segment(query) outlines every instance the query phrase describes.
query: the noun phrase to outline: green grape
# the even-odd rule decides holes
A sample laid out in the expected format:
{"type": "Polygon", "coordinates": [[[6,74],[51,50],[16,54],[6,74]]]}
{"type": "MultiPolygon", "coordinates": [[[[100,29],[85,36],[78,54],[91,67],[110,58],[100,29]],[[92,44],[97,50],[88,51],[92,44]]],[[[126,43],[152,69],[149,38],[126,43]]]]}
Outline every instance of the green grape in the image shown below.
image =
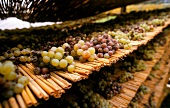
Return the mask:
{"type": "Polygon", "coordinates": [[[50,62],[50,57],[46,56],[43,57],[43,62],[46,63],[50,62]]]}
{"type": "Polygon", "coordinates": [[[56,47],[52,47],[50,50],[54,52],[58,49],[56,47]]]}
{"type": "Polygon", "coordinates": [[[54,56],[54,52],[53,51],[49,51],[47,55],[48,57],[53,58],[54,56]]]}
{"type": "Polygon", "coordinates": [[[61,61],[60,59],[59,65],[62,69],[63,68],[67,67],[68,63],[67,60],[63,59],[61,61]]]}
{"type": "Polygon", "coordinates": [[[5,59],[6,58],[8,58],[8,53],[6,51],[4,54],[5,59]]]}
{"type": "Polygon", "coordinates": [[[56,50],[56,52],[60,52],[62,55],[64,53],[64,49],[62,47],[58,47],[56,50]]]}
{"type": "Polygon", "coordinates": [[[19,83],[25,86],[29,83],[29,80],[26,76],[22,76],[18,78],[18,83],[19,83]]]}
{"type": "Polygon", "coordinates": [[[92,47],[91,47],[87,50],[89,51],[91,55],[95,54],[95,49],[92,47]]]}
{"type": "Polygon", "coordinates": [[[21,53],[20,50],[15,50],[14,52],[14,56],[20,56],[21,53]]]}
{"type": "Polygon", "coordinates": [[[14,90],[13,88],[14,93],[21,93],[24,88],[24,85],[19,83],[17,83],[14,88],[14,90]]]}
{"type": "Polygon", "coordinates": [[[69,65],[67,68],[68,72],[73,72],[75,68],[75,66],[73,65],[69,65]]]}
{"type": "Polygon", "coordinates": [[[104,58],[108,59],[110,57],[108,53],[105,53],[104,56],[104,58]]]}
{"type": "Polygon", "coordinates": [[[81,56],[79,58],[80,63],[81,62],[86,62],[86,59],[81,56]]]}
{"type": "Polygon", "coordinates": [[[59,60],[57,59],[53,59],[52,58],[51,63],[53,66],[58,66],[59,64],[59,60]]]}
{"type": "Polygon", "coordinates": [[[73,48],[75,51],[76,51],[81,48],[81,45],[79,44],[75,44],[73,48]]]}
{"type": "Polygon", "coordinates": [[[124,47],[124,49],[128,50],[132,48],[132,45],[130,44],[125,44],[124,47]]]}
{"type": "Polygon", "coordinates": [[[62,46],[63,49],[66,49],[64,48],[71,46],[67,43],[64,43],[62,46]]]}
{"type": "Polygon", "coordinates": [[[82,47],[85,43],[83,40],[79,40],[78,45],[79,43],[82,47]]]}
{"type": "Polygon", "coordinates": [[[60,60],[64,57],[63,56],[60,52],[58,52],[54,54],[56,55],[53,57],[57,59],[60,60]]]}
{"type": "Polygon", "coordinates": [[[6,60],[5,59],[5,57],[4,56],[0,56],[0,61],[6,60]]]}
{"type": "Polygon", "coordinates": [[[89,56],[88,61],[94,61],[95,59],[95,55],[93,54],[94,55],[90,55],[90,58],[89,56]]]}
{"type": "Polygon", "coordinates": [[[8,62],[9,63],[5,62],[7,63],[4,63],[1,69],[1,74],[6,75],[10,74],[11,71],[12,73],[15,69],[14,65],[8,62]]]}
{"type": "Polygon", "coordinates": [[[73,64],[72,63],[74,59],[72,56],[68,56],[65,58],[69,64],[73,64]]]}
{"type": "Polygon", "coordinates": [[[78,49],[77,51],[77,55],[81,56],[83,52],[83,50],[82,49],[78,49]]]}
{"type": "Polygon", "coordinates": [[[77,57],[77,54],[75,50],[72,50],[71,52],[71,56],[75,57],[76,55],[77,57]]]}
{"type": "Polygon", "coordinates": [[[46,51],[42,51],[41,54],[42,57],[47,56],[48,52],[46,51]]]}
{"type": "Polygon", "coordinates": [[[10,81],[13,80],[15,80],[17,78],[17,74],[15,72],[11,72],[7,75],[5,75],[5,78],[10,81]]]}
{"type": "Polygon", "coordinates": [[[8,56],[9,58],[14,56],[14,53],[9,53],[8,56]]]}

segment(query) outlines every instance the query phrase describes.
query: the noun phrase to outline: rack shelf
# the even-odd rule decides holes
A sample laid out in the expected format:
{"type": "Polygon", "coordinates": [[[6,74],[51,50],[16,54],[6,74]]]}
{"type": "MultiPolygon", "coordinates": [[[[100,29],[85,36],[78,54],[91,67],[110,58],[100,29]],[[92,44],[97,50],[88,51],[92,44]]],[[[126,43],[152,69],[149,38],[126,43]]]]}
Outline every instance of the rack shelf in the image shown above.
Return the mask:
{"type": "Polygon", "coordinates": [[[135,95],[137,91],[141,84],[145,82],[146,78],[147,78],[151,71],[153,66],[163,57],[164,58],[163,60],[167,59],[167,58],[170,53],[170,51],[169,51],[164,54],[165,51],[169,49],[166,49],[169,44],[169,42],[167,42],[167,44],[165,46],[161,48],[161,47],[157,49],[157,53],[155,53],[155,57],[156,57],[154,60],[150,61],[145,61],[146,65],[148,66],[146,70],[145,71],[137,72],[134,73],[134,80],[123,83],[122,85],[124,88],[124,93],[118,94],[120,95],[115,96],[110,100],[109,101],[113,104],[115,108],[124,108],[128,107],[129,104],[132,99],[135,95]]]}

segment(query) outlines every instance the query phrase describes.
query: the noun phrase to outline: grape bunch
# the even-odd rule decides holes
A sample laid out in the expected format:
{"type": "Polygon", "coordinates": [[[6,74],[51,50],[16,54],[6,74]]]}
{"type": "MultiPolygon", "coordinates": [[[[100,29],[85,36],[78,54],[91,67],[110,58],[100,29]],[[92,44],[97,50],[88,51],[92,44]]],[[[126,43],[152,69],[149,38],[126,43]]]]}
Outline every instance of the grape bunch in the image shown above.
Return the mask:
{"type": "Polygon", "coordinates": [[[130,43],[130,36],[128,32],[127,34],[119,30],[120,31],[113,32],[115,31],[109,31],[108,34],[112,36],[113,38],[114,36],[114,40],[115,39],[119,42],[120,46],[120,48],[123,48],[127,50],[132,48],[132,45],[130,43]]]}
{"type": "Polygon", "coordinates": [[[111,103],[110,103],[98,94],[93,92],[92,90],[86,89],[88,88],[84,85],[79,84],[78,86],[81,87],[79,89],[82,96],[83,96],[81,101],[79,105],[83,105],[80,107],[85,108],[104,108],[102,107],[107,108],[112,108],[113,107],[111,103]]]}
{"type": "Polygon", "coordinates": [[[158,61],[154,66],[153,68],[152,66],[152,70],[154,70],[154,71],[159,69],[160,67],[160,63],[158,61]]]}
{"type": "Polygon", "coordinates": [[[95,82],[93,90],[103,96],[104,98],[109,99],[116,95],[121,93],[123,91],[123,87],[116,82],[115,83],[115,78],[113,77],[115,69],[114,66],[110,66],[112,67],[105,67],[100,70],[100,72],[97,72],[91,75],[89,79],[90,81],[91,79],[91,82],[95,81],[95,82]],[[97,80],[96,78],[97,76],[97,80]]]}
{"type": "Polygon", "coordinates": [[[79,40],[77,44],[75,44],[72,51],[71,52],[71,56],[72,56],[79,59],[80,62],[93,61],[96,59],[95,49],[92,47],[91,46],[90,42],[84,42],[83,40],[79,40]]]}
{"type": "Polygon", "coordinates": [[[19,44],[17,47],[14,47],[7,51],[3,53],[3,56],[0,56],[0,61],[8,60],[12,61],[16,64],[21,63],[25,63],[36,62],[38,60],[37,55],[39,52],[40,51],[34,51],[28,48],[23,49],[23,46],[19,44]]]}
{"type": "Polygon", "coordinates": [[[2,98],[0,100],[1,102],[4,98],[5,99],[12,97],[15,93],[18,94],[16,93],[21,93],[25,86],[27,86],[28,82],[29,84],[29,79],[25,76],[19,76],[16,70],[16,66],[10,61],[6,61],[2,63],[0,61],[0,95],[2,98]]]}
{"type": "Polygon", "coordinates": [[[146,69],[146,65],[143,60],[139,60],[137,59],[133,56],[129,56],[126,58],[125,59],[120,67],[122,70],[125,70],[129,72],[135,72],[142,71],[146,69]]]}
{"type": "Polygon", "coordinates": [[[152,32],[154,29],[153,25],[150,25],[146,23],[141,23],[140,26],[141,27],[144,29],[145,29],[146,32],[152,32]]]}
{"type": "Polygon", "coordinates": [[[152,72],[151,72],[147,78],[147,80],[151,80],[156,77],[156,74],[152,72]]]}
{"type": "Polygon", "coordinates": [[[118,81],[121,83],[126,82],[130,80],[133,80],[134,78],[133,74],[129,73],[130,72],[125,72],[125,73],[118,77],[118,81]]]}
{"type": "Polygon", "coordinates": [[[151,25],[152,24],[156,26],[163,26],[165,24],[165,20],[163,19],[154,19],[151,21],[151,25]]]}
{"type": "Polygon", "coordinates": [[[150,88],[142,84],[139,88],[138,91],[138,92],[142,92],[144,95],[149,93],[150,92],[150,88]]]}
{"type": "MultiPolygon", "coordinates": [[[[41,52],[42,60],[41,64],[44,65],[51,65],[48,67],[55,69],[53,68],[59,69],[63,69],[68,71],[69,72],[73,72],[75,68],[74,58],[71,56],[66,54],[65,56],[65,49],[62,47],[53,47],[48,51],[43,51],[41,52]]],[[[42,65],[41,67],[43,67],[42,65]]]]}
{"type": "Polygon", "coordinates": [[[122,86],[117,83],[118,82],[108,81],[102,80],[98,82],[97,88],[96,88],[98,93],[105,97],[107,99],[111,99],[112,97],[118,95],[116,94],[120,94],[123,90],[122,86]]]}
{"type": "Polygon", "coordinates": [[[115,51],[119,49],[119,45],[118,41],[112,38],[107,34],[102,34],[104,35],[98,35],[98,36],[93,38],[90,42],[93,43],[93,47],[94,47],[96,51],[97,57],[102,58],[108,58],[112,56],[115,52],[115,51]]]}
{"type": "Polygon", "coordinates": [[[138,103],[142,101],[143,97],[143,95],[148,94],[150,91],[150,89],[146,86],[142,84],[139,88],[135,96],[131,101],[128,107],[129,108],[134,108],[138,107],[138,103]]]}
{"type": "Polygon", "coordinates": [[[139,55],[137,56],[138,59],[143,59],[143,60],[153,60],[154,59],[154,53],[156,52],[152,49],[151,50],[143,47],[139,47],[139,50],[136,51],[136,55],[139,55]],[[140,55],[140,56],[139,56],[140,55]]]}

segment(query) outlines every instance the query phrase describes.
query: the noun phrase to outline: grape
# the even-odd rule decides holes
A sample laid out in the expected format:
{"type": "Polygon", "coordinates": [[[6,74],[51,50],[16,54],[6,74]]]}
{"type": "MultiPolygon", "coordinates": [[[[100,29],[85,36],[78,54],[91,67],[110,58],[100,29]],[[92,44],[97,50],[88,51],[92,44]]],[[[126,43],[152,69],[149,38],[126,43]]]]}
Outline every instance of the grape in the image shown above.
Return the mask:
{"type": "Polygon", "coordinates": [[[21,53],[20,50],[15,50],[14,52],[14,56],[20,56],[21,53]]]}
{"type": "Polygon", "coordinates": [[[72,63],[74,59],[72,56],[68,56],[65,58],[69,64],[73,64],[72,63]]]}
{"type": "Polygon", "coordinates": [[[24,85],[19,83],[18,82],[15,86],[13,91],[15,92],[13,93],[21,93],[24,88],[24,85]]]}
{"type": "Polygon", "coordinates": [[[99,53],[98,52],[97,57],[102,58],[103,58],[103,53],[99,53]]]}
{"type": "MultiPolygon", "coordinates": [[[[35,67],[34,70],[33,70],[36,75],[40,75],[41,70],[40,67],[35,67]]],[[[43,63],[42,61],[41,63],[43,63]]],[[[44,67],[44,66],[43,65],[43,67],[44,67]]]]}
{"type": "Polygon", "coordinates": [[[54,52],[53,51],[49,51],[47,55],[48,57],[53,58],[54,56],[54,52]]]}
{"type": "Polygon", "coordinates": [[[47,56],[48,52],[46,51],[42,51],[41,54],[42,57],[47,56]]]}
{"type": "Polygon", "coordinates": [[[43,74],[47,74],[49,71],[49,69],[44,67],[44,69],[43,67],[41,71],[42,73],[43,74]]]}
{"type": "Polygon", "coordinates": [[[78,49],[77,51],[77,55],[81,56],[83,52],[83,49],[78,49]]]}
{"type": "Polygon", "coordinates": [[[88,61],[94,61],[95,59],[94,53],[93,55],[90,55],[90,58],[89,56],[88,61]]]}
{"type": "Polygon", "coordinates": [[[6,82],[6,79],[2,76],[0,76],[0,86],[6,82]]]}
{"type": "Polygon", "coordinates": [[[8,58],[8,53],[6,51],[4,54],[5,59],[6,58],[8,58]]]}
{"type": "Polygon", "coordinates": [[[102,43],[101,47],[104,48],[108,47],[107,46],[107,44],[106,43],[102,43]]]}
{"type": "Polygon", "coordinates": [[[87,42],[84,44],[88,46],[88,49],[91,45],[90,42],[87,42]]]}
{"type": "Polygon", "coordinates": [[[108,59],[110,57],[108,53],[106,53],[103,55],[105,56],[103,57],[108,59]]]}
{"type": "Polygon", "coordinates": [[[58,49],[56,47],[52,47],[50,50],[54,52],[58,49]]]}
{"type": "Polygon", "coordinates": [[[26,62],[27,61],[27,57],[25,56],[20,56],[19,59],[21,62],[26,62]]]}
{"type": "Polygon", "coordinates": [[[14,56],[14,53],[9,53],[8,56],[9,58],[14,56]]]}
{"type": "Polygon", "coordinates": [[[102,39],[101,43],[106,43],[107,40],[106,39],[102,39]]]}
{"type": "Polygon", "coordinates": [[[65,47],[69,47],[71,46],[67,43],[64,43],[62,46],[63,49],[67,48],[65,47]]]}
{"type": "Polygon", "coordinates": [[[73,72],[75,68],[75,66],[73,65],[69,65],[67,68],[68,72],[73,72]]]}
{"type": "Polygon", "coordinates": [[[15,72],[11,72],[7,75],[5,75],[5,77],[6,79],[12,81],[10,80],[15,80],[17,78],[17,74],[15,72]]]}
{"type": "Polygon", "coordinates": [[[100,36],[99,38],[98,36],[98,41],[101,42],[103,38],[100,36]]]}
{"type": "Polygon", "coordinates": [[[58,66],[59,64],[59,60],[57,59],[53,59],[52,58],[51,63],[53,66],[58,66]]]}
{"type": "Polygon", "coordinates": [[[106,47],[110,50],[112,50],[112,46],[108,46],[106,47]]]}
{"type": "Polygon", "coordinates": [[[62,47],[58,47],[56,50],[56,52],[60,52],[62,55],[64,53],[64,49],[62,47]]]}
{"type": "Polygon", "coordinates": [[[71,52],[71,56],[76,57],[74,56],[78,56],[77,55],[76,51],[72,50],[71,52]]]}
{"type": "Polygon", "coordinates": [[[7,90],[6,92],[5,90],[4,96],[5,98],[9,98],[13,96],[14,93],[13,90],[7,90]]]}
{"type": "Polygon", "coordinates": [[[79,58],[80,63],[81,62],[86,62],[86,59],[81,56],[79,58]]]}
{"type": "Polygon", "coordinates": [[[60,59],[59,65],[61,68],[65,68],[68,64],[67,60],[63,59],[61,61],[60,59]]]}
{"type": "Polygon", "coordinates": [[[108,44],[109,46],[113,46],[114,44],[111,40],[108,44]]]}
{"type": "Polygon", "coordinates": [[[43,57],[43,62],[46,63],[50,62],[50,57],[46,56],[43,57]]]}
{"type": "Polygon", "coordinates": [[[102,53],[103,51],[102,47],[101,49],[100,47],[98,50],[99,53],[102,53]]]}
{"type": "Polygon", "coordinates": [[[90,56],[90,52],[88,51],[83,51],[82,56],[83,58],[88,59],[90,56]]]}
{"type": "Polygon", "coordinates": [[[1,69],[1,74],[6,75],[11,74],[9,73],[15,70],[15,69],[13,64],[9,63],[4,63],[1,69]]]}
{"type": "Polygon", "coordinates": [[[29,80],[26,76],[22,76],[18,78],[18,83],[19,83],[25,86],[29,83],[29,80]]]}
{"type": "Polygon", "coordinates": [[[10,90],[14,89],[14,88],[16,84],[16,82],[8,81],[9,82],[5,82],[3,86],[4,89],[12,89],[10,90]]]}
{"type": "Polygon", "coordinates": [[[93,47],[89,47],[91,48],[88,48],[88,52],[89,51],[91,55],[94,54],[95,54],[95,49],[93,47]]]}
{"type": "Polygon", "coordinates": [[[82,40],[81,40],[77,43],[80,44],[82,46],[86,43],[82,40]]]}
{"type": "Polygon", "coordinates": [[[128,50],[132,48],[132,45],[128,44],[125,44],[124,47],[124,49],[128,50]]]}
{"type": "Polygon", "coordinates": [[[109,56],[112,56],[114,52],[113,53],[114,49],[113,51],[108,51],[109,56]]]}
{"type": "Polygon", "coordinates": [[[60,60],[62,59],[63,55],[59,52],[55,53],[55,54],[54,58],[60,60]]]}
{"type": "Polygon", "coordinates": [[[85,51],[86,50],[88,49],[88,46],[86,45],[84,45],[80,48],[85,51]]]}
{"type": "Polygon", "coordinates": [[[101,48],[101,44],[100,46],[99,44],[95,46],[95,50],[99,50],[97,49],[101,48]]]}
{"type": "Polygon", "coordinates": [[[110,50],[106,47],[106,49],[105,47],[103,51],[106,53],[110,50]]]}
{"type": "Polygon", "coordinates": [[[4,56],[0,56],[0,61],[6,60],[5,59],[5,57],[4,56]]]}
{"type": "Polygon", "coordinates": [[[23,49],[23,46],[20,44],[19,44],[16,46],[20,49],[23,49]]]}
{"type": "Polygon", "coordinates": [[[79,44],[75,44],[74,47],[75,52],[76,51],[81,48],[81,45],[79,44]]]}

